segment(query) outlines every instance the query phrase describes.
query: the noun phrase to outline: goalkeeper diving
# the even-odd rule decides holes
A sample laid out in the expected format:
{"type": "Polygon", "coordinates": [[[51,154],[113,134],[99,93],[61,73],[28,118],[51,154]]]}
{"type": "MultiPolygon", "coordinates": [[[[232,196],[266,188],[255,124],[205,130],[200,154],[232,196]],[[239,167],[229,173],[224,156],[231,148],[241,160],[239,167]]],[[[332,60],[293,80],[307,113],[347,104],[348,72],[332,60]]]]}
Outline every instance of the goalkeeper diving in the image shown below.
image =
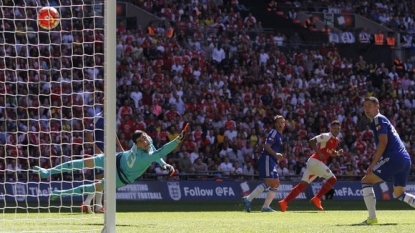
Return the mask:
{"type": "MultiPolygon", "coordinates": [[[[133,147],[129,150],[122,152],[116,154],[116,187],[118,188],[124,186],[133,182],[143,174],[153,162],[157,162],[162,168],[169,171],[170,176],[174,174],[175,170],[174,167],[166,163],[162,158],[174,150],[184,139],[189,129],[189,125],[187,123],[184,128],[176,138],[158,149],[154,147],[151,137],[141,130],[136,130],[131,137],[134,143],[133,147]]],[[[104,169],[104,154],[99,154],[93,157],[65,162],[50,169],[46,169],[36,166],[33,169],[38,173],[41,178],[46,178],[52,175],[64,172],[70,172],[76,170],[81,170],[85,168],[99,168],[104,169]]],[[[63,190],[54,190],[50,197],[51,201],[60,197],[93,193],[98,189],[104,189],[105,178],[94,183],[82,185],[71,189],[63,190]]]]}

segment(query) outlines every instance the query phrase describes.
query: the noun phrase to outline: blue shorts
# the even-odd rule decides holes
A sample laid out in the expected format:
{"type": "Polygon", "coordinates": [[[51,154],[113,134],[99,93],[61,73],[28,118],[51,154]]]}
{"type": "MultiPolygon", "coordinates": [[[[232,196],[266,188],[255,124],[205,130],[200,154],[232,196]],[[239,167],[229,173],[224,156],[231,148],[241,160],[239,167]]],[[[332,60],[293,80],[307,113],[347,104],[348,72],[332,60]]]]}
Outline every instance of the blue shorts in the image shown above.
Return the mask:
{"type": "Polygon", "coordinates": [[[381,157],[381,158],[378,162],[374,167],[372,172],[383,180],[386,181],[390,178],[392,178],[393,182],[393,186],[400,186],[404,187],[406,186],[411,167],[411,160],[407,159],[396,159],[388,157],[381,157]]]}
{"type": "Polygon", "coordinates": [[[94,130],[94,140],[97,147],[103,152],[104,152],[104,120],[105,119],[101,118],[95,123],[94,129],[90,129],[93,130],[94,130]]]}
{"type": "Polygon", "coordinates": [[[102,169],[95,169],[94,173],[95,171],[95,175],[103,175],[104,174],[104,170],[102,169]]]}
{"type": "Polygon", "coordinates": [[[275,179],[279,179],[277,168],[275,160],[268,155],[266,155],[262,154],[259,158],[258,160],[259,176],[259,177],[263,179],[268,178],[275,179]]]}

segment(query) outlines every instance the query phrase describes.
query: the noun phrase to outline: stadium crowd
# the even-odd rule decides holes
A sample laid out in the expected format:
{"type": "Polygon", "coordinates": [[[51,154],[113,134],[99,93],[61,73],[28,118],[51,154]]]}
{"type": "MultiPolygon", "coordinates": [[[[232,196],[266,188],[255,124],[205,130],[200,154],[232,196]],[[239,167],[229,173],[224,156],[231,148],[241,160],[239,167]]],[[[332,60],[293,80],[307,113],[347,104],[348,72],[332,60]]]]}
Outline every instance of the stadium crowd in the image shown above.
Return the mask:
{"type": "MultiPolygon", "coordinates": [[[[368,120],[362,111],[362,97],[377,96],[382,102],[383,113],[394,123],[414,161],[415,157],[415,107],[414,76],[411,71],[399,70],[384,64],[368,64],[362,57],[350,60],[341,57],[334,45],[322,45],[319,49],[281,49],[282,45],[291,48],[289,42],[279,43],[279,35],[261,32],[258,27],[250,28],[253,21],[242,19],[236,7],[217,7],[212,1],[212,7],[200,8],[200,13],[191,3],[182,8],[184,14],[195,14],[195,22],[206,25],[200,28],[177,29],[175,36],[169,37],[160,29],[152,36],[144,25],[129,31],[122,24],[118,27],[116,52],[117,66],[117,134],[125,150],[131,146],[130,135],[136,129],[147,130],[157,148],[177,136],[185,122],[191,122],[192,131],[180,149],[168,155],[166,161],[176,167],[181,174],[215,174],[252,179],[256,173],[256,162],[261,152],[266,135],[273,126],[271,119],[276,113],[285,116],[287,125],[284,135],[284,159],[279,162],[279,175],[288,177],[302,173],[307,159],[312,153],[307,140],[320,133],[328,131],[328,123],[336,119],[342,122],[341,147],[345,152],[344,156],[330,161],[328,166],[338,175],[362,176],[374,152],[373,132],[368,127],[368,120]],[[215,23],[227,27],[210,27],[215,23]]],[[[0,52],[4,59],[0,59],[0,113],[2,121],[0,125],[0,169],[6,179],[38,179],[28,170],[33,166],[51,167],[64,161],[93,154],[93,145],[84,142],[83,133],[92,122],[94,115],[102,110],[103,96],[103,61],[102,32],[91,29],[93,17],[87,14],[88,10],[84,7],[83,12],[85,19],[69,33],[51,34],[51,46],[38,46],[37,37],[30,38],[25,32],[11,34],[15,40],[1,43],[0,52]]],[[[54,177],[53,179],[82,179],[90,170],[54,177]]],[[[167,173],[154,164],[143,179],[167,173]]],[[[2,34],[7,38],[17,24],[11,24],[2,34]]],[[[62,22],[61,29],[69,26],[70,22],[62,22]]],[[[411,173],[415,176],[415,165],[411,173]]]]}
{"type": "Polygon", "coordinates": [[[402,35],[402,42],[408,45],[405,47],[413,47],[414,42],[413,37],[415,30],[415,25],[414,23],[415,17],[413,13],[414,5],[413,1],[407,0],[398,2],[390,1],[378,1],[374,0],[358,1],[325,1],[323,0],[317,1],[297,0],[291,5],[298,10],[305,10],[313,12],[338,13],[351,13],[358,14],[375,21],[381,25],[401,33],[402,35]]]}

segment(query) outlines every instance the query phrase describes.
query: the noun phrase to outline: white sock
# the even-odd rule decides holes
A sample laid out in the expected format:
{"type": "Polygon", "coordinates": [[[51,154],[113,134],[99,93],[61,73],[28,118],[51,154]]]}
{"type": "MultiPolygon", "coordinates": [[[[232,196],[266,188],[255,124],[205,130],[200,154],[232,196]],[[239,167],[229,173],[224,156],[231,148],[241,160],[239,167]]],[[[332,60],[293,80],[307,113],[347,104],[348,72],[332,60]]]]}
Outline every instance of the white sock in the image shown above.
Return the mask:
{"type": "Polygon", "coordinates": [[[369,184],[362,184],[362,186],[363,198],[366,206],[369,213],[369,219],[373,219],[376,218],[376,198],[375,194],[373,190],[373,185],[369,184]]]}
{"type": "Polygon", "coordinates": [[[275,196],[275,191],[271,190],[269,190],[267,194],[266,198],[263,205],[263,208],[269,208],[271,203],[273,200],[275,196]]]}
{"type": "Polygon", "coordinates": [[[101,192],[96,192],[95,197],[95,204],[101,206],[102,206],[102,201],[103,193],[101,192]]]}
{"type": "Polygon", "coordinates": [[[91,202],[95,195],[94,193],[92,193],[88,194],[88,195],[84,202],[85,205],[90,206],[91,204],[91,202]]]}
{"type": "Polygon", "coordinates": [[[384,192],[388,192],[389,190],[388,186],[386,182],[382,182],[381,184],[380,182],[380,187],[383,193],[384,192]]]}
{"type": "Polygon", "coordinates": [[[407,203],[412,207],[415,208],[415,195],[408,193],[405,192],[403,195],[404,195],[402,202],[403,201],[407,203]]]}
{"type": "Polygon", "coordinates": [[[250,193],[251,194],[247,196],[247,200],[250,201],[251,201],[255,198],[259,196],[259,195],[263,193],[266,187],[267,186],[263,183],[259,185],[250,193]]]}

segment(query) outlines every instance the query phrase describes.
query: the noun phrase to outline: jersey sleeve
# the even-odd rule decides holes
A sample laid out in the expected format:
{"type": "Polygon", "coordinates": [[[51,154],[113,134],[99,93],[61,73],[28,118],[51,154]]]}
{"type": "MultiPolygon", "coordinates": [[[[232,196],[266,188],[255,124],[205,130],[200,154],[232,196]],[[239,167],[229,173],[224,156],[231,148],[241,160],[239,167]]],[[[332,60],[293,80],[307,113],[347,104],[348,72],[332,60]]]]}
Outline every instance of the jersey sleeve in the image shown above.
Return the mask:
{"type": "Polygon", "coordinates": [[[158,160],[164,157],[171,152],[177,147],[179,143],[178,140],[175,139],[167,143],[157,150],[152,153],[151,156],[155,159],[153,160],[160,164],[158,160]]]}
{"type": "MultiPolygon", "coordinates": [[[[156,164],[158,164],[162,167],[167,163],[161,158],[160,158],[154,162],[158,163],[156,164]]],[[[152,138],[150,141],[151,143],[151,149],[153,152],[153,154],[156,150],[157,151],[153,144],[152,138]]]]}
{"type": "Polygon", "coordinates": [[[321,134],[315,137],[315,138],[318,144],[319,143],[326,143],[330,138],[331,137],[327,134],[321,134]]]}
{"type": "Polygon", "coordinates": [[[157,160],[156,163],[157,163],[162,167],[167,163],[161,158],[157,160]]]}
{"type": "Polygon", "coordinates": [[[376,116],[374,119],[375,129],[378,135],[383,134],[388,134],[388,129],[389,121],[385,118],[387,117],[380,116],[376,116]]]}
{"type": "Polygon", "coordinates": [[[266,139],[265,144],[273,145],[275,142],[277,135],[277,130],[273,129],[274,130],[271,130],[269,134],[268,134],[266,139]]]}

